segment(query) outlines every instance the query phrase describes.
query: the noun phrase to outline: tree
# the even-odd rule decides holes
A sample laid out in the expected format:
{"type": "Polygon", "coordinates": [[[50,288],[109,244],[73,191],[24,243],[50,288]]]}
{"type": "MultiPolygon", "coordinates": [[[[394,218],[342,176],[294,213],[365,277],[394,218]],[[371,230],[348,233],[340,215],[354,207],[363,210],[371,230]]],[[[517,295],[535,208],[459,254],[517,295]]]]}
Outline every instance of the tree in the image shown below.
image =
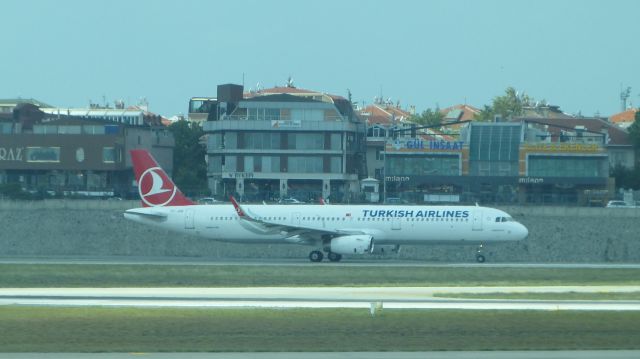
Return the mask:
{"type": "Polygon", "coordinates": [[[496,115],[504,119],[509,119],[523,115],[525,106],[530,106],[534,99],[524,93],[519,93],[512,87],[508,87],[503,96],[498,96],[494,97],[491,106],[484,106],[484,109],[479,113],[474,116],[475,119],[481,121],[493,121],[496,115]]]}
{"type": "Polygon", "coordinates": [[[183,120],[172,123],[168,128],[173,134],[175,142],[173,161],[173,179],[176,185],[189,195],[208,193],[205,161],[206,151],[205,147],[200,142],[200,138],[205,134],[199,125],[183,120]]]}
{"type": "Polygon", "coordinates": [[[495,114],[494,109],[490,106],[484,105],[483,109],[481,109],[479,113],[474,114],[474,120],[478,121],[487,122],[491,122],[494,120],[495,114]]]}
{"type": "Polygon", "coordinates": [[[615,178],[615,182],[616,188],[620,188],[637,190],[640,189],[640,167],[636,166],[635,169],[629,169],[620,165],[618,165],[611,169],[610,174],[611,177],[615,178]]]}
{"type": "Polygon", "coordinates": [[[414,115],[411,117],[411,121],[423,126],[436,126],[442,123],[444,116],[440,111],[438,107],[436,107],[435,110],[430,109],[430,108],[424,111],[419,115],[414,115]]]}
{"type": "Polygon", "coordinates": [[[628,129],[630,139],[636,149],[640,149],[640,110],[635,112],[635,117],[634,121],[628,129]]]}

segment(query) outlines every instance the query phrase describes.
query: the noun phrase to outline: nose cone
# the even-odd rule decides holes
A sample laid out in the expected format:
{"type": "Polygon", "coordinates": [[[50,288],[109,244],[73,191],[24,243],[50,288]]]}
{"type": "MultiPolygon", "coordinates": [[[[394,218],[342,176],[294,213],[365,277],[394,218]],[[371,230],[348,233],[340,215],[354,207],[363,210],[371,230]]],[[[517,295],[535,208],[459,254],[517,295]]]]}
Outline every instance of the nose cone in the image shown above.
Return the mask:
{"type": "Polygon", "coordinates": [[[517,239],[519,240],[523,240],[527,238],[529,233],[527,228],[523,225],[520,223],[518,223],[518,228],[516,231],[516,233],[518,237],[517,239]]]}

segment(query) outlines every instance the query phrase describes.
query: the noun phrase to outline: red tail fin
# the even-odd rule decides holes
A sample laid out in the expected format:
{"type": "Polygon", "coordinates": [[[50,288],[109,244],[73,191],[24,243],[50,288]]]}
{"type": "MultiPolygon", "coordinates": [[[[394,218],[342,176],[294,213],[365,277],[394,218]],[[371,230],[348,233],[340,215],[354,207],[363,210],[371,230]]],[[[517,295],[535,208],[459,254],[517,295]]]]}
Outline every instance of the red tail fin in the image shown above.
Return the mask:
{"type": "Polygon", "coordinates": [[[183,195],[166,173],[157,163],[148,151],[139,149],[130,151],[136,181],[138,184],[138,190],[142,203],[143,207],[168,206],[178,206],[193,205],[194,203],[183,195]]]}

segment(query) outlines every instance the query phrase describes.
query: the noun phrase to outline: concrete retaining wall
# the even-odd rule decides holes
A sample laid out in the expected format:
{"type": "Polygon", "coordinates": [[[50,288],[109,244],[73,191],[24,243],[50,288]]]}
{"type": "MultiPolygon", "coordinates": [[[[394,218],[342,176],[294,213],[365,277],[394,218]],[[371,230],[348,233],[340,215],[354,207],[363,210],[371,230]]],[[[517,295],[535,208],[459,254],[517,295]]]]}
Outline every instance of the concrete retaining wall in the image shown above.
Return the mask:
{"type": "MultiPolygon", "coordinates": [[[[0,201],[0,215],[2,226],[0,233],[0,256],[53,256],[57,255],[74,256],[186,256],[220,258],[252,258],[263,257],[286,258],[306,257],[311,247],[291,245],[249,245],[222,243],[173,233],[137,224],[124,219],[122,213],[126,209],[140,206],[137,201],[74,201],[53,200],[49,201],[25,202],[0,201]]],[[[527,227],[530,232],[529,238],[521,243],[496,245],[484,248],[489,262],[640,262],[640,209],[620,209],[568,207],[505,207],[504,209],[527,227]]],[[[399,257],[429,261],[473,262],[475,253],[475,246],[404,246],[399,257]]]]}

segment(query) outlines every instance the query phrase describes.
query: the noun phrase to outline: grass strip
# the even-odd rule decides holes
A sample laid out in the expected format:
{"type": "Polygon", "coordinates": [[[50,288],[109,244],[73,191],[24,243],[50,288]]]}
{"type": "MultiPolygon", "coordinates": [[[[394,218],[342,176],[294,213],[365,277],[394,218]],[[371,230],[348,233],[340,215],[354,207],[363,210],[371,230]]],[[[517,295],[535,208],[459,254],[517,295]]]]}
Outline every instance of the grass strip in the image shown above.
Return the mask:
{"type": "Polygon", "coordinates": [[[90,352],[239,351],[409,351],[436,350],[511,350],[640,349],[640,312],[488,311],[420,310],[384,310],[381,315],[372,318],[366,309],[304,309],[286,310],[264,309],[157,309],[88,308],[2,307],[0,313],[0,352],[90,352]]]}
{"type": "Polygon", "coordinates": [[[434,297],[470,299],[511,299],[534,300],[640,300],[640,292],[598,292],[594,293],[574,292],[559,293],[547,292],[494,292],[492,293],[434,293],[434,297]]]}
{"type": "Polygon", "coordinates": [[[568,269],[546,268],[499,268],[393,267],[345,267],[314,265],[296,267],[286,266],[230,266],[162,265],[117,265],[81,264],[0,264],[0,287],[160,287],[164,286],[183,287],[303,286],[475,286],[550,285],[640,285],[640,269],[628,268],[574,268],[568,269]]]}

